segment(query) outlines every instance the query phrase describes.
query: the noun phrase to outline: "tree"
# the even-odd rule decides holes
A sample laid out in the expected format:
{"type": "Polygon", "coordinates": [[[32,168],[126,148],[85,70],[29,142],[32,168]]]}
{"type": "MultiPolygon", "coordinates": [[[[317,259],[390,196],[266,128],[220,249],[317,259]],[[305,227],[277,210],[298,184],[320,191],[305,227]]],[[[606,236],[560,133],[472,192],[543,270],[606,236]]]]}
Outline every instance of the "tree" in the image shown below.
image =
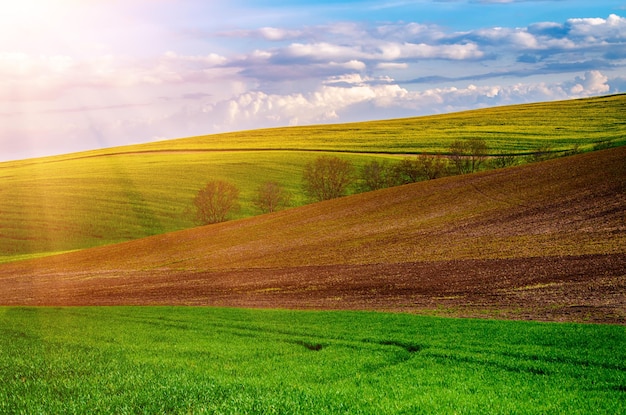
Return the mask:
{"type": "Polygon", "coordinates": [[[441,177],[446,174],[447,166],[447,160],[443,157],[421,154],[415,157],[407,157],[394,166],[393,170],[394,182],[399,185],[417,182],[423,180],[429,180],[441,177]]]}
{"type": "Polygon", "coordinates": [[[269,181],[262,184],[258,187],[256,196],[254,202],[255,206],[265,213],[271,213],[286,207],[290,205],[291,199],[291,195],[286,191],[276,182],[269,181]]]}
{"type": "Polygon", "coordinates": [[[406,157],[396,164],[393,168],[393,175],[395,184],[400,185],[416,182],[420,180],[422,173],[421,168],[419,162],[416,158],[406,157]]]}
{"type": "Polygon", "coordinates": [[[361,177],[360,190],[365,191],[371,191],[393,186],[392,173],[386,161],[372,160],[364,165],[361,171],[361,177]]]}
{"type": "Polygon", "coordinates": [[[464,174],[469,172],[469,165],[468,160],[466,156],[467,150],[467,146],[465,142],[460,140],[456,140],[449,146],[449,157],[455,168],[458,174],[464,174]]]}
{"type": "Polygon", "coordinates": [[[238,200],[239,194],[239,189],[233,184],[229,182],[220,180],[214,180],[207,183],[197,194],[193,201],[195,209],[195,218],[198,223],[203,225],[217,223],[226,221],[229,213],[239,208],[238,200]]]}
{"type": "Polygon", "coordinates": [[[517,156],[513,154],[508,153],[501,149],[496,156],[491,160],[491,164],[493,168],[504,168],[512,166],[517,163],[517,156]]]}
{"type": "Polygon", "coordinates": [[[303,188],[308,197],[316,201],[328,200],[346,195],[349,186],[354,182],[353,167],[349,161],[333,156],[321,156],[312,161],[307,164],[303,173],[303,188]]]}
{"type": "Polygon", "coordinates": [[[447,168],[447,159],[443,157],[433,155],[421,154],[416,157],[416,161],[419,170],[423,179],[428,180],[436,179],[445,175],[447,168]]]}
{"type": "Polygon", "coordinates": [[[537,146],[529,156],[530,162],[538,162],[547,160],[555,156],[552,148],[550,144],[546,143],[545,144],[541,144],[537,146]]]}
{"type": "Polygon", "coordinates": [[[470,161],[471,172],[474,172],[480,169],[481,164],[487,159],[489,148],[486,143],[484,139],[473,138],[468,140],[469,155],[470,161]]]}
{"type": "Polygon", "coordinates": [[[461,174],[471,173],[477,171],[488,155],[488,147],[485,141],[477,138],[466,140],[456,140],[449,146],[450,159],[454,165],[458,173],[461,174]]]}

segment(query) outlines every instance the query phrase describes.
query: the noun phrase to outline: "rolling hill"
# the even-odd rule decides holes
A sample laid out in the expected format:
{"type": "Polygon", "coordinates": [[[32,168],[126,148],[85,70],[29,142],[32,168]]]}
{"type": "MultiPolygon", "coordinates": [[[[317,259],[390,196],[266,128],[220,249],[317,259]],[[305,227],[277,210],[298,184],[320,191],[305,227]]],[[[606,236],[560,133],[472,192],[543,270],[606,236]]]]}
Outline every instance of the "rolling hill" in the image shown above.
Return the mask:
{"type": "Polygon", "coordinates": [[[8,263],[0,266],[0,305],[88,305],[153,304],[414,311],[473,316],[626,323],[626,146],[532,164],[429,181],[336,199],[270,214],[38,259],[8,263]]]}
{"type": "Polygon", "coordinates": [[[357,167],[374,158],[385,159],[402,157],[408,154],[425,153],[444,154],[452,141],[467,138],[483,138],[495,153],[525,155],[538,148],[549,149],[557,154],[574,149],[585,151],[602,146],[626,145],[626,123],[623,118],[626,107],[626,94],[603,97],[502,107],[425,117],[346,124],[268,129],[188,138],[37,159],[0,163],[0,262],[117,243],[193,227],[194,223],[187,213],[194,195],[210,179],[228,179],[240,187],[243,208],[236,218],[244,218],[258,214],[250,202],[258,185],[268,180],[277,181],[294,194],[295,207],[307,203],[302,195],[300,179],[303,166],[322,152],[333,152],[351,160],[357,167]]]}

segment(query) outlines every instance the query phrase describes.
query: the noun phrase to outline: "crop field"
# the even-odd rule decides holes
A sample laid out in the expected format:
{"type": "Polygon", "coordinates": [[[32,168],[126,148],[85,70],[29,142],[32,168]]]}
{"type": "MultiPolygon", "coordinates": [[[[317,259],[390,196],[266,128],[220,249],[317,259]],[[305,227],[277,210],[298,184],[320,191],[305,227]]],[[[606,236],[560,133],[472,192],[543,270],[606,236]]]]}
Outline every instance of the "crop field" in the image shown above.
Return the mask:
{"type": "Polygon", "coordinates": [[[496,108],[427,117],[350,124],[268,129],[181,139],[38,159],[0,163],[0,263],[25,258],[127,241],[195,226],[190,214],[191,202],[197,191],[209,180],[224,179],[232,182],[241,189],[241,210],[233,215],[233,220],[260,214],[251,202],[258,186],[265,181],[276,181],[293,195],[293,207],[307,204],[301,188],[303,166],[326,150],[352,161],[356,168],[373,159],[398,159],[409,154],[424,153],[445,154],[452,140],[467,138],[482,138],[488,143],[493,154],[503,153],[525,155],[541,147],[559,154],[568,150],[586,151],[602,146],[618,146],[626,143],[626,123],[622,120],[626,104],[626,94],[589,99],[496,108]]]}
{"type": "Polygon", "coordinates": [[[596,413],[616,414],[626,412],[626,330],[619,326],[469,320],[364,312],[317,312],[179,307],[97,307],[93,308],[0,308],[0,413],[30,414],[35,413],[99,413],[342,414],[406,414],[495,413],[528,414],[551,413],[583,414],[596,413]]]}

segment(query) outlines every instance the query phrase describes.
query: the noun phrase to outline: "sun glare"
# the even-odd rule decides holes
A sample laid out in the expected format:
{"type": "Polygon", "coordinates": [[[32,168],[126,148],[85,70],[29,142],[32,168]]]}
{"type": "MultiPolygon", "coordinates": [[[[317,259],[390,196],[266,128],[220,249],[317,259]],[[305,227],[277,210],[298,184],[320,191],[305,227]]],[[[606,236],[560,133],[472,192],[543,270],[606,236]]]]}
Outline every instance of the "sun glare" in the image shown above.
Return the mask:
{"type": "Polygon", "coordinates": [[[0,9],[0,18],[4,22],[9,23],[28,23],[31,19],[43,16],[51,11],[56,4],[57,7],[64,2],[61,1],[45,0],[21,0],[17,1],[10,1],[4,2],[0,9]]]}
{"type": "Polygon", "coordinates": [[[27,53],[39,53],[44,54],[48,53],[48,48],[59,44],[59,39],[80,39],[81,37],[75,33],[76,26],[82,22],[85,17],[90,17],[89,8],[91,1],[67,0],[9,0],[0,2],[0,51],[27,53]]]}
{"type": "Polygon", "coordinates": [[[9,0],[1,2],[0,11],[0,27],[11,27],[30,31],[35,30],[41,25],[47,26],[51,23],[63,18],[74,9],[81,8],[89,4],[87,1],[81,2],[77,0],[9,0]]]}

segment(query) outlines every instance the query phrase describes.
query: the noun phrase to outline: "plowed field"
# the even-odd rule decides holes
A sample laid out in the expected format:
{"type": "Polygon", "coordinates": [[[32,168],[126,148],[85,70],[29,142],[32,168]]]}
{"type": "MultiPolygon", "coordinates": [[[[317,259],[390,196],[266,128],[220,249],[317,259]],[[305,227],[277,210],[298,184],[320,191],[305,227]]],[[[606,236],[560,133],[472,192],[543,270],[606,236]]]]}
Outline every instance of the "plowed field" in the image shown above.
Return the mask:
{"type": "Polygon", "coordinates": [[[447,315],[480,317],[480,316],[551,321],[578,321],[612,323],[626,323],[626,254],[557,257],[443,261],[390,264],[338,265],[195,272],[160,270],[128,272],[108,270],[98,274],[55,274],[37,278],[20,276],[4,279],[0,302],[6,305],[199,305],[262,308],[319,309],[349,309],[436,313],[447,315]]]}

